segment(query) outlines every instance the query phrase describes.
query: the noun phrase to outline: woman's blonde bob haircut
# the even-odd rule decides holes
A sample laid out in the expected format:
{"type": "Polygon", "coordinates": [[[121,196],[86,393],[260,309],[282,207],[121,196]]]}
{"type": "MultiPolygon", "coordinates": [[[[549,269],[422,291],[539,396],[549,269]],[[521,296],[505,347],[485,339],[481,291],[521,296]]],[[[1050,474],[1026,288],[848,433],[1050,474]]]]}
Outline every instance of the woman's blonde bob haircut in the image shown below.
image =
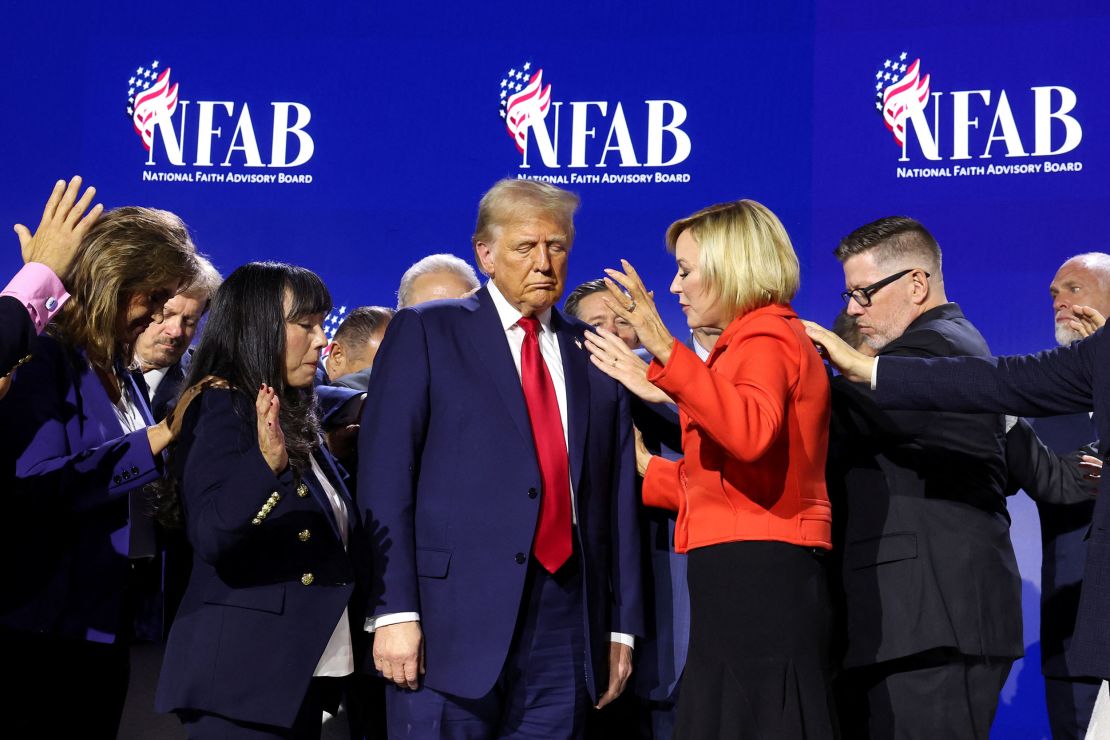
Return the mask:
{"type": "Polygon", "coordinates": [[[745,199],[710,206],[673,223],[667,230],[666,239],[668,251],[674,254],[679,236],[687,230],[699,246],[698,266],[706,286],[718,299],[730,320],[757,308],[773,304],[786,304],[794,298],[800,286],[799,263],[786,230],[775,214],[758,202],[745,199]]]}

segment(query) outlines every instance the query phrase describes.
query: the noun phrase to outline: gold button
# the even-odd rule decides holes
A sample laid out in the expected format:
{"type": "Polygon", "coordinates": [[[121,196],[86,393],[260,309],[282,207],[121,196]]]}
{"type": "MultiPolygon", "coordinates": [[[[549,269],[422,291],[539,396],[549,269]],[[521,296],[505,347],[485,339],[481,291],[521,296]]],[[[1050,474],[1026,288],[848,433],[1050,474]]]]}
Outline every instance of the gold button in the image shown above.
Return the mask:
{"type": "Polygon", "coordinates": [[[308,488],[306,484],[300,483],[297,487],[296,492],[299,497],[303,498],[308,496],[308,488]]]}
{"type": "Polygon", "coordinates": [[[298,533],[298,539],[302,542],[306,542],[311,538],[311,533],[309,529],[304,529],[298,533]]]}
{"type": "Polygon", "coordinates": [[[252,525],[256,525],[256,526],[261,524],[261,518],[256,516],[252,521],[252,525]]]}
{"type": "Polygon", "coordinates": [[[311,573],[306,573],[302,575],[301,582],[303,585],[307,586],[311,585],[314,581],[314,575],[311,573]]]}

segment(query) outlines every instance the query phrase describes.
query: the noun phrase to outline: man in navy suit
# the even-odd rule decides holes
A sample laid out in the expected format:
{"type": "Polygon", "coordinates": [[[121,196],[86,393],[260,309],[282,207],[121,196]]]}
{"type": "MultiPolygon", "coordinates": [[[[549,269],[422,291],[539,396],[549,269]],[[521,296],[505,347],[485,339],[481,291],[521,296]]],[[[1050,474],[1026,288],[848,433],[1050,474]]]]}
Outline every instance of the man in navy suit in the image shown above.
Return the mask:
{"type": "Polygon", "coordinates": [[[588,702],[602,706],[620,695],[631,672],[632,635],[642,634],[640,547],[629,398],[623,388],[592,366],[581,344],[586,325],[564,317],[553,307],[563,292],[578,197],[534,180],[501,180],[482,198],[473,242],[479,265],[491,280],[471,298],[433,302],[400,311],[392,321],[375,364],[362,420],[358,451],[362,468],[374,472],[360,477],[358,495],[373,543],[367,629],[375,632],[374,666],[397,686],[388,693],[390,737],[580,738],[588,702]]]}
{"type": "MultiPolygon", "coordinates": [[[[1066,505],[1037,501],[1042,540],[1041,647],[1048,716],[1054,740],[1083,738],[1098,691],[1098,682],[1074,673],[1066,658],[1075,625],[1086,552],[1086,540],[1095,501],[1066,505]]],[[[1050,285],[1055,323],[1055,336],[1059,346],[1066,346],[1084,336],[1071,325],[1075,320],[1073,306],[1090,306],[1105,316],[1110,315],[1110,255],[1102,253],[1076,255],[1062,264],[1050,285]]],[[[1036,432],[1049,447],[1059,453],[1070,453],[1097,440],[1097,433],[1090,412],[1083,412],[1039,419],[1034,424],[1036,432]]]]}
{"type": "MultiPolygon", "coordinates": [[[[672,736],[679,683],[683,672],[688,648],[690,607],[686,576],[686,555],[675,552],[673,543],[676,512],[643,506],[640,510],[647,633],[636,649],[631,692],[627,692],[604,712],[599,712],[587,725],[586,738],[640,737],[652,740],[668,740],[672,736]]],[[[567,297],[562,311],[599,330],[603,329],[616,336],[642,360],[645,369],[651,358],[643,349],[635,330],[615,313],[605,300],[610,296],[604,279],[595,279],[579,285],[567,297]]],[[[632,418],[650,452],[673,460],[681,457],[681,435],[677,407],[670,403],[648,403],[632,396],[632,418]]],[[[637,491],[642,485],[642,478],[637,476],[637,491]]],[[[693,336],[686,343],[693,345],[693,336]]]]}
{"type": "Polygon", "coordinates": [[[208,309],[210,301],[221,283],[221,276],[207,259],[200,258],[201,274],[197,281],[186,291],[174,296],[165,303],[162,321],[152,322],[135,343],[135,360],[139,366],[151,405],[151,412],[157,422],[166,417],[171,402],[175,401],[187,368],[188,358],[187,352],[195,337],[201,319],[208,309]]]}

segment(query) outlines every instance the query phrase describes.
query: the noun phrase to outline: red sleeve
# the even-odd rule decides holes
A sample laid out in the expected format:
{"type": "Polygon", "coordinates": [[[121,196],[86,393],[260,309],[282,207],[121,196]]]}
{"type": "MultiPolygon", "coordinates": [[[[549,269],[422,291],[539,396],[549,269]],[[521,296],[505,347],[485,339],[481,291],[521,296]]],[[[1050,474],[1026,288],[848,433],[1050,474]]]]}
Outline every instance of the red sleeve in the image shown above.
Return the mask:
{"type": "Polygon", "coordinates": [[[681,471],[683,460],[671,461],[659,456],[653,456],[645,472],[642,490],[642,498],[645,505],[674,511],[678,511],[680,507],[681,471]]]}
{"type": "Polygon", "coordinates": [[[763,456],[780,434],[785,415],[786,402],[796,385],[799,371],[798,341],[784,322],[775,317],[753,323],[746,334],[738,334],[711,368],[706,366],[690,348],[676,342],[665,367],[656,362],[649,367],[648,379],[671,396],[702,432],[736,459],[750,463],[763,456]]]}

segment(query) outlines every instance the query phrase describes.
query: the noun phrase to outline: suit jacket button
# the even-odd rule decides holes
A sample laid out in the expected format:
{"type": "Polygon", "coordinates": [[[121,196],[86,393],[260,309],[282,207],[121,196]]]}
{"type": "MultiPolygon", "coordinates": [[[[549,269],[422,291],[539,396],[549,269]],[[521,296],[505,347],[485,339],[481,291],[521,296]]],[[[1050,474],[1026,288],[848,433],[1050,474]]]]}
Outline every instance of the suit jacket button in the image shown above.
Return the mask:
{"type": "Polygon", "coordinates": [[[527,558],[524,553],[518,552],[515,556],[515,562],[522,565],[526,562],[527,558]]]}
{"type": "Polygon", "coordinates": [[[121,476],[116,474],[113,478],[114,483],[118,485],[121,484],[122,480],[121,476]]]}
{"type": "Polygon", "coordinates": [[[311,585],[314,581],[314,575],[310,572],[302,575],[301,579],[301,583],[305,586],[311,585]]]}
{"type": "Polygon", "coordinates": [[[127,470],[123,470],[121,474],[124,480],[128,480],[131,476],[131,472],[127,470]]]}
{"type": "Polygon", "coordinates": [[[536,488],[533,487],[528,489],[528,497],[532,499],[534,499],[538,496],[538,492],[536,488]]]}
{"type": "Polygon", "coordinates": [[[132,475],[138,475],[140,471],[139,470],[136,466],[132,466],[131,471],[132,475]]]}
{"type": "Polygon", "coordinates": [[[297,486],[296,492],[299,497],[304,498],[308,496],[308,488],[306,484],[302,483],[297,486]]]}
{"type": "Polygon", "coordinates": [[[311,533],[309,529],[304,529],[298,533],[297,537],[298,537],[299,541],[303,542],[307,542],[311,537],[311,533]]]}

